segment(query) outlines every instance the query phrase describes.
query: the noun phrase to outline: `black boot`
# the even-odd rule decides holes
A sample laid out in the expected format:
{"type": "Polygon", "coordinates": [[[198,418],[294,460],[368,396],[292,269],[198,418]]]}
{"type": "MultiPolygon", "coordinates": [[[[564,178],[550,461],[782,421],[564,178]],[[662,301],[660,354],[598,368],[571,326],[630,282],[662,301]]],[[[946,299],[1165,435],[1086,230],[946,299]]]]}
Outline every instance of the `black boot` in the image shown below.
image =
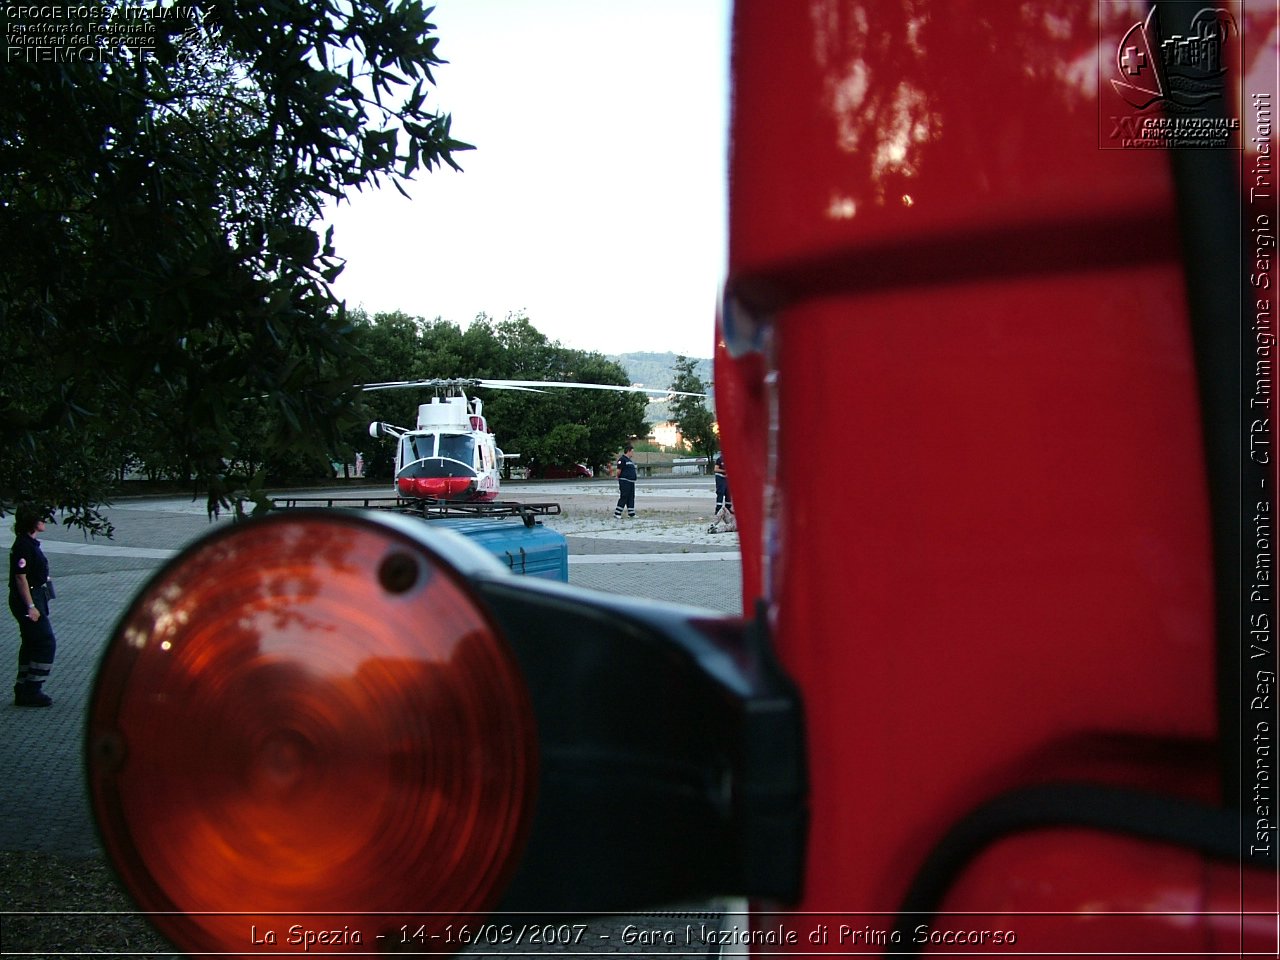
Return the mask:
{"type": "Polygon", "coordinates": [[[15,705],[22,707],[48,707],[52,705],[52,698],[42,692],[41,684],[21,683],[15,685],[15,705]]]}

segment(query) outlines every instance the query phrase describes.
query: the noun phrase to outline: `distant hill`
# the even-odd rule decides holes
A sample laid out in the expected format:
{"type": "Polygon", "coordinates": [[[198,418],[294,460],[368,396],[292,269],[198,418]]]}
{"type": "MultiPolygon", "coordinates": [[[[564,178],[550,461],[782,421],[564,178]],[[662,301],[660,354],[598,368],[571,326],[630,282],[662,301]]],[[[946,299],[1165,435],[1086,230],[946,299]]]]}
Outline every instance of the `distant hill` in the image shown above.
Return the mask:
{"type": "MultiPolygon", "coordinates": [[[[675,373],[676,353],[634,352],[606,357],[622,366],[632,383],[658,389],[664,389],[670,386],[675,373]]],[[[710,359],[697,358],[696,372],[705,382],[710,383],[712,376],[712,363],[710,359]]]]}
{"type": "MultiPolygon", "coordinates": [[[[658,389],[667,389],[674,378],[677,353],[634,352],[608,356],[609,360],[616,362],[623,368],[632,384],[658,389]]],[[[646,420],[652,423],[668,419],[667,405],[663,403],[650,403],[646,410],[646,420]]],[[[708,358],[697,358],[695,372],[707,384],[711,384],[713,371],[712,360],[708,358]]],[[[713,397],[709,396],[708,403],[714,409],[713,397]]]]}

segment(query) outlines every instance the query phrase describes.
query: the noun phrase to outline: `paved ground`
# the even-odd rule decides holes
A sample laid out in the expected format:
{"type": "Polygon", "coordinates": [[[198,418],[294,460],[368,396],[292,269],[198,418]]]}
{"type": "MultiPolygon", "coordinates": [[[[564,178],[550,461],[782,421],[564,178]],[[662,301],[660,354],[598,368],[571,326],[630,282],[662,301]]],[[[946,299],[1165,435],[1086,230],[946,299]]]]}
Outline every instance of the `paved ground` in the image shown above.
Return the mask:
{"type": "MultiPolygon", "coordinates": [[[[92,855],[99,850],[86,799],[81,742],[91,682],[101,652],[117,620],[134,594],[174,551],[210,530],[203,502],[174,498],[121,501],[108,511],[116,529],[112,541],[86,541],[78,532],[51,526],[41,538],[58,588],[51,615],[59,643],[53,675],[46,689],[57,701],[51,709],[14,708],[7,694],[0,709],[0,761],[5,777],[5,803],[0,806],[0,850],[92,855]]],[[[560,501],[563,512],[545,524],[566,534],[570,545],[570,582],[587,588],[699,606],[728,613],[741,611],[740,570],[736,535],[706,533],[712,498],[709,477],[640,482],[637,519],[616,521],[611,517],[617,485],[607,482],[503,486],[504,499],[560,501]]],[[[11,621],[2,648],[12,665],[16,659],[17,632],[11,621]]],[[[364,489],[358,495],[383,495],[387,491],[364,489]]]]}

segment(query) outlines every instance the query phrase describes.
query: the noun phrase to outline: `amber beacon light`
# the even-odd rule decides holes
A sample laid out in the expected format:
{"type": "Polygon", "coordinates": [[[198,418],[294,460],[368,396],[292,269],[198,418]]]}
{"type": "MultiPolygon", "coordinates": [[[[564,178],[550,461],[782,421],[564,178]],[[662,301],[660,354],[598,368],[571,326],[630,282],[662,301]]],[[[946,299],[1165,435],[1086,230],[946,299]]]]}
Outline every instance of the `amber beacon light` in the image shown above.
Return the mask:
{"type": "Polygon", "coordinates": [[[411,524],[332,512],[270,518],[216,532],[176,558],[141,592],[118,626],[99,669],[86,738],[92,804],[105,847],[139,906],[175,945],[189,952],[247,954],[293,950],[304,941],[365,953],[393,949],[403,923],[444,925],[459,914],[491,908],[505,886],[528,831],[536,774],[537,741],[528,691],[500,630],[455,567],[439,558],[411,524]]]}

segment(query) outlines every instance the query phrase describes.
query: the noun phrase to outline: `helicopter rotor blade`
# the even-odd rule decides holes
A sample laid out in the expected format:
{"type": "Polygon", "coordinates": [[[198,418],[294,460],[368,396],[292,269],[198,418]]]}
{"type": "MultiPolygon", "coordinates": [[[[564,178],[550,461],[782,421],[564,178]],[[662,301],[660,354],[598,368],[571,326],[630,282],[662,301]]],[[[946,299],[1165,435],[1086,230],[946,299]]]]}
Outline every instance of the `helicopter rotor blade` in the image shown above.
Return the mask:
{"type": "MultiPolygon", "coordinates": [[[[453,379],[428,379],[409,381],[398,381],[362,384],[355,385],[359,390],[366,391],[418,388],[429,388],[433,389],[466,387],[471,388],[485,386],[494,386],[498,384],[478,379],[473,379],[451,378],[453,379]]],[[[530,387],[513,385],[504,388],[510,389],[523,390],[527,392],[544,392],[530,387]]]]}
{"type": "Polygon", "coordinates": [[[705,397],[706,394],[636,386],[553,381],[465,378],[440,379],[397,381],[361,384],[356,385],[358,389],[365,391],[414,388],[487,388],[516,390],[539,393],[546,392],[546,388],[587,389],[645,394],[656,400],[669,399],[675,396],[705,397]]]}
{"type": "Polygon", "coordinates": [[[542,387],[590,389],[621,392],[642,393],[659,397],[682,396],[706,396],[701,393],[691,393],[646,387],[572,382],[511,380],[486,380],[476,380],[474,385],[510,389],[528,389],[533,386],[542,387]]]}
{"type": "Polygon", "coordinates": [[[478,380],[475,385],[481,387],[488,387],[496,389],[507,389],[525,392],[545,393],[546,391],[532,387],[513,384],[500,384],[496,382],[484,380],[478,380]]]}
{"type": "Polygon", "coordinates": [[[370,391],[396,389],[421,388],[436,388],[466,386],[474,386],[476,381],[468,380],[424,379],[420,380],[379,382],[375,383],[357,384],[357,388],[363,391],[370,391]]]}

